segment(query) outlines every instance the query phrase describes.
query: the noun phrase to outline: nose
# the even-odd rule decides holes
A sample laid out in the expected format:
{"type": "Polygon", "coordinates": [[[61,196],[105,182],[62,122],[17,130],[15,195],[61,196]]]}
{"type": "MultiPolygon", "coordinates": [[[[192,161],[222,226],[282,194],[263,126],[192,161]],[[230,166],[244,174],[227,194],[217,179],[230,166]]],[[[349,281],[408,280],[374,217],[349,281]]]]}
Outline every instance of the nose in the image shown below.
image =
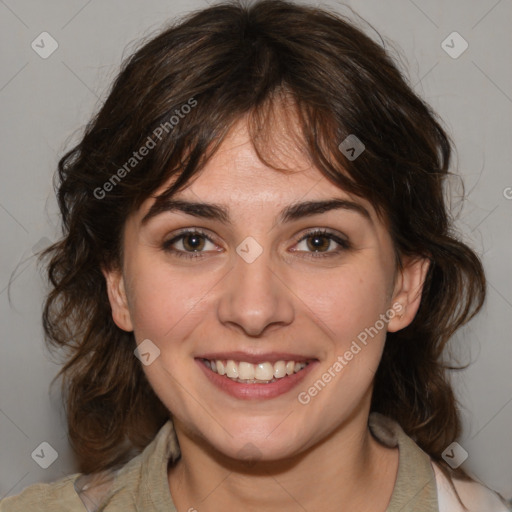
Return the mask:
{"type": "Polygon", "coordinates": [[[294,317],[293,294],[279,275],[275,268],[271,268],[268,251],[264,251],[256,260],[249,263],[239,256],[235,257],[234,267],[227,275],[222,285],[222,291],[218,305],[218,318],[221,323],[242,330],[245,335],[255,337],[260,336],[269,328],[288,325],[292,322],[294,317]]]}

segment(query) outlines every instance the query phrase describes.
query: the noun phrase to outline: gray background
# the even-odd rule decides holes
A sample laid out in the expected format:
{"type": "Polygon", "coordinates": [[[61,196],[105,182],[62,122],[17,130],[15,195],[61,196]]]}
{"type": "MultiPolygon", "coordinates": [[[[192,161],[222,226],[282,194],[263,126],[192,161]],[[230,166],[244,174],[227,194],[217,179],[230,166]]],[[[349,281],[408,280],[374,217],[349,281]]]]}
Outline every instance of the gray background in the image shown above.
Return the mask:
{"type": "MultiPolygon", "coordinates": [[[[50,393],[49,383],[59,368],[43,347],[40,315],[44,289],[32,252],[56,239],[59,221],[52,189],[52,178],[58,157],[77,139],[81,127],[98,107],[121,61],[140,37],[149,35],[166,20],[207,4],[203,1],[67,0],[0,0],[0,34],[2,50],[0,72],[1,143],[0,190],[0,323],[3,332],[0,347],[0,498],[17,493],[33,482],[48,482],[76,471],[67,438],[57,384],[50,393]],[[41,469],[30,455],[43,442],[48,442],[58,453],[58,459],[47,469],[41,469]],[[58,42],[58,49],[46,59],[41,58],[30,45],[45,30],[58,42]],[[12,282],[10,304],[7,291],[9,278],[12,282]]],[[[466,239],[483,258],[489,281],[489,292],[485,310],[453,339],[453,348],[462,363],[473,362],[469,368],[453,377],[462,406],[464,432],[458,443],[470,454],[463,467],[494,489],[512,498],[512,382],[510,369],[512,358],[512,279],[511,264],[512,174],[510,169],[512,121],[512,74],[510,65],[512,0],[426,0],[355,0],[348,4],[398,47],[407,73],[413,86],[441,115],[458,148],[454,166],[464,177],[468,197],[463,206],[458,199],[460,184],[453,179],[454,207],[459,216],[458,224],[466,239]],[[440,44],[455,30],[470,44],[467,50],[455,60],[446,53],[440,44]]],[[[322,3],[348,13],[347,8],[335,2],[322,3]]],[[[457,50],[460,42],[447,40],[457,50]]]]}

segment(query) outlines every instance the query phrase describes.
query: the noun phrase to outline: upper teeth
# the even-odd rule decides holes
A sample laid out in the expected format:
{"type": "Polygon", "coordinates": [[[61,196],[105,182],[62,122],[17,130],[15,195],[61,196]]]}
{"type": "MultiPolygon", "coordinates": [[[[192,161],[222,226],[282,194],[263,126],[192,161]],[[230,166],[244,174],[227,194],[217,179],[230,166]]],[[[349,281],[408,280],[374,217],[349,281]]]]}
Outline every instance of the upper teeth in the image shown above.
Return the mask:
{"type": "Polygon", "coordinates": [[[234,380],[263,381],[270,381],[274,379],[282,378],[302,370],[307,364],[306,362],[284,361],[285,360],[278,361],[273,364],[269,362],[263,362],[256,364],[249,363],[249,362],[229,360],[225,361],[221,360],[204,360],[206,366],[220,375],[224,375],[234,380]]]}

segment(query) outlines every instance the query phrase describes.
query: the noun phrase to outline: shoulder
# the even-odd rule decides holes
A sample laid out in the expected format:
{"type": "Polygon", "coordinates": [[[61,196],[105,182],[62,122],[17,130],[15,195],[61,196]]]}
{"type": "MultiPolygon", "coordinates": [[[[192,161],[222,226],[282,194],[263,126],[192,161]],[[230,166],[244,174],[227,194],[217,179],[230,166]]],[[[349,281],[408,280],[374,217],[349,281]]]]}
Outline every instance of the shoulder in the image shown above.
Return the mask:
{"type": "MultiPolygon", "coordinates": [[[[434,509],[444,512],[512,512],[512,508],[495,492],[483,485],[473,480],[463,480],[456,478],[449,479],[443,472],[438,464],[416,444],[414,440],[407,435],[396,421],[381,414],[374,412],[370,414],[369,425],[374,435],[384,444],[388,446],[399,446],[401,452],[397,480],[394,494],[403,488],[411,488],[411,483],[422,470],[421,481],[428,480],[431,489],[432,499],[439,505],[434,509]],[[452,483],[466,508],[462,507],[453,488],[452,483]]],[[[403,510],[399,506],[396,510],[403,510]]]]}
{"type": "MultiPolygon", "coordinates": [[[[491,512],[509,512],[512,510],[498,494],[480,483],[471,480],[467,481],[454,478],[452,482],[468,512],[478,512],[482,511],[491,512]]],[[[440,512],[466,512],[461,506],[449,481],[436,463],[432,461],[432,466],[435,474],[438,496],[439,508],[440,512]]]]}
{"type": "Polygon", "coordinates": [[[88,475],[77,473],[48,484],[34,484],[24,489],[20,494],[0,500],[0,512],[83,512],[116,511],[128,512],[147,509],[146,504],[155,500],[163,502],[166,510],[175,511],[166,479],[161,476],[165,475],[169,457],[174,459],[179,456],[179,449],[170,419],[160,430],[152,441],[145,449],[122,466],[114,469],[88,475]]]}
{"type": "Polygon", "coordinates": [[[0,512],[23,512],[36,510],[40,512],[95,512],[100,509],[100,505],[104,506],[107,500],[111,497],[117,472],[112,471],[87,475],[77,473],[51,483],[39,483],[28,486],[19,494],[0,500],[0,512]]]}
{"type": "Polygon", "coordinates": [[[74,474],[51,483],[39,483],[28,486],[18,495],[5,498],[0,501],[0,512],[23,512],[36,510],[42,512],[75,512],[73,511],[82,512],[86,510],[83,503],[75,490],[74,482],[80,475],[74,474]]]}

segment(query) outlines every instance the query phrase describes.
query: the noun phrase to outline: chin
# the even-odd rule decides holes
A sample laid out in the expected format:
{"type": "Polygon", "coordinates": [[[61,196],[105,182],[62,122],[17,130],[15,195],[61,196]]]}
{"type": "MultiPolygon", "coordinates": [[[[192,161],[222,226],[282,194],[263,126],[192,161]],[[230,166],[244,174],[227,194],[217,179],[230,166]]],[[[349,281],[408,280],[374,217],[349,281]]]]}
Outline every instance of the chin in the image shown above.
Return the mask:
{"type": "Polygon", "coordinates": [[[220,436],[213,437],[210,429],[207,436],[203,435],[203,439],[216,450],[226,456],[237,460],[254,461],[274,461],[286,459],[296,455],[307,448],[306,443],[312,436],[306,436],[303,428],[299,433],[277,427],[282,420],[261,423],[256,431],[253,424],[250,429],[245,423],[245,428],[238,429],[235,423],[231,423],[228,431],[232,436],[221,429],[220,436]]]}

